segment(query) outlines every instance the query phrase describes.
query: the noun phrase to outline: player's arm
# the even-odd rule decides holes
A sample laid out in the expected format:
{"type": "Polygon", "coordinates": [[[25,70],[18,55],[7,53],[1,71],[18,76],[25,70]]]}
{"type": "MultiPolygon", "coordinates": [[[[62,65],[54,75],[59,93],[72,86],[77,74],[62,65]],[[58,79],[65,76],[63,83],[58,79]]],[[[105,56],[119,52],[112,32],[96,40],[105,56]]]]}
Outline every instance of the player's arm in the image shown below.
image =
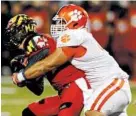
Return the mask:
{"type": "MultiPolygon", "coordinates": [[[[86,49],[84,47],[80,46],[84,41],[80,36],[80,38],[77,36],[72,35],[74,36],[72,36],[65,34],[58,40],[58,45],[56,45],[60,47],[56,49],[52,54],[45,58],[39,61],[27,69],[23,72],[21,73],[23,74],[17,74],[17,78],[21,80],[24,80],[24,78],[28,79],[35,78],[46,73],[47,72],[52,70],[68,61],[73,58],[82,56],[86,53],[86,49]],[[65,39],[66,37],[69,41],[65,43],[64,43],[63,39],[65,39]],[[74,38],[75,39],[70,39],[70,38],[74,38]],[[81,41],[78,41],[79,40],[81,41]]],[[[75,32],[74,34],[76,34],[75,32]]]]}
{"type": "MultiPolygon", "coordinates": [[[[22,87],[26,86],[28,89],[36,95],[41,95],[44,89],[43,78],[44,77],[38,77],[40,78],[33,79],[22,81],[22,82],[17,84],[18,87],[22,87]]],[[[30,62],[34,62],[33,61],[29,61],[29,62],[26,60],[29,58],[25,57],[25,55],[18,55],[16,56],[12,59],[10,63],[13,70],[13,72],[20,72],[18,71],[25,69],[23,68],[27,67],[27,63],[28,65],[29,63],[30,62]]],[[[14,76],[14,73],[13,74],[14,76]]]]}
{"type": "MultiPolygon", "coordinates": [[[[34,78],[46,73],[46,72],[50,71],[63,64],[73,57],[74,56],[74,52],[71,52],[71,54],[67,55],[64,53],[63,49],[65,49],[67,48],[57,48],[53,53],[44,59],[36,63],[26,70],[25,70],[24,74],[27,79],[29,79],[34,78]]],[[[66,47],[68,48],[66,49],[70,49],[71,48],[66,47]]]]}
{"type": "Polygon", "coordinates": [[[24,74],[27,79],[35,78],[41,75],[46,73],[47,72],[52,70],[68,61],[72,58],[75,57],[80,57],[84,55],[86,50],[84,47],[79,46],[77,47],[67,47],[57,48],[54,53],[53,53],[44,59],[36,63],[26,70],[25,70],[24,74]]]}

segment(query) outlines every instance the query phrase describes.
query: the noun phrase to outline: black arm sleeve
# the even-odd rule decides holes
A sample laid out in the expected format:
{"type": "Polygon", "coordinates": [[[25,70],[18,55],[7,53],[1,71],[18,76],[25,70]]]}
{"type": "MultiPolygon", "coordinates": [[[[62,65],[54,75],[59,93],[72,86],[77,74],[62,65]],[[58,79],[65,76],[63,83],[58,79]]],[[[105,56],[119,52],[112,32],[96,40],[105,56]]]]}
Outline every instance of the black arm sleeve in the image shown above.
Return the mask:
{"type": "MultiPolygon", "coordinates": [[[[26,87],[32,92],[37,95],[41,95],[44,89],[44,79],[45,75],[43,75],[39,77],[34,79],[28,80],[26,80],[26,87]]],[[[25,69],[25,70],[29,67],[31,66],[36,62],[43,59],[44,58],[48,55],[49,51],[49,49],[44,49],[42,50],[30,57],[29,56],[28,63],[28,64],[26,68],[25,69]]]]}

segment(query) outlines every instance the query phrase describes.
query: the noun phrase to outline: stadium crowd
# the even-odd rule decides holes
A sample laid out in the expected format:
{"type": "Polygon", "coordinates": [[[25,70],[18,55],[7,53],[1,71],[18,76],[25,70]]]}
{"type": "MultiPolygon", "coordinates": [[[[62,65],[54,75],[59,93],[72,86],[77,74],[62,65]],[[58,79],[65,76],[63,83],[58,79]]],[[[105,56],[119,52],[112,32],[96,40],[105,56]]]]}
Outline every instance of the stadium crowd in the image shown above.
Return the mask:
{"type": "Polygon", "coordinates": [[[132,1],[125,1],[121,2],[117,1],[103,1],[99,2],[99,1],[95,2],[87,1],[74,1],[76,2],[70,1],[37,1],[2,1],[1,4],[1,51],[2,49],[1,56],[1,67],[2,75],[6,76],[7,75],[11,75],[10,59],[17,54],[23,52],[21,51],[14,51],[10,52],[5,48],[4,44],[4,40],[6,40],[6,38],[4,34],[4,30],[6,27],[8,21],[11,17],[16,15],[20,13],[29,15],[30,16],[36,20],[37,24],[37,31],[41,33],[50,33],[50,28],[51,20],[54,15],[58,9],[62,6],[66,4],[72,3],[77,4],[83,7],[89,14],[90,19],[91,23],[90,26],[90,30],[93,35],[96,39],[101,45],[103,47],[116,59],[122,69],[126,71],[130,76],[132,80],[136,80],[136,33],[135,35],[136,29],[136,1],[130,2],[132,1]]]}

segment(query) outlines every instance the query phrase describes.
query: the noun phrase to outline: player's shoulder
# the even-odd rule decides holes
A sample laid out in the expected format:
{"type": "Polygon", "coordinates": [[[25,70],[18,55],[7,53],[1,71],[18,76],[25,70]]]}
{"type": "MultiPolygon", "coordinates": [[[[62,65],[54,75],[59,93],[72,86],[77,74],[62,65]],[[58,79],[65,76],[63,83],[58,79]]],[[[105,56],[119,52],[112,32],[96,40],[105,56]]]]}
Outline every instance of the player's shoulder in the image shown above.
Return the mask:
{"type": "Polygon", "coordinates": [[[83,30],[81,29],[69,29],[65,31],[59,36],[61,37],[65,35],[68,35],[72,37],[73,36],[77,36],[81,35],[82,32],[83,34],[83,30]]]}
{"type": "Polygon", "coordinates": [[[48,34],[38,34],[32,37],[34,38],[32,38],[36,43],[39,42],[46,42],[50,41],[55,42],[53,38],[54,37],[52,37],[48,34]]]}
{"type": "Polygon", "coordinates": [[[57,47],[72,46],[77,46],[81,45],[84,41],[84,37],[83,36],[85,32],[84,29],[69,29],[65,31],[59,36],[59,38],[57,40],[57,47]]]}
{"type": "Polygon", "coordinates": [[[33,36],[32,40],[34,41],[36,45],[41,46],[47,42],[48,40],[45,36],[38,34],[34,36],[33,36]]]}
{"type": "Polygon", "coordinates": [[[64,43],[68,42],[70,40],[74,40],[72,39],[76,40],[81,38],[82,36],[82,30],[80,29],[69,29],[67,30],[63,32],[62,31],[62,35],[61,33],[58,39],[60,41],[64,43]]]}
{"type": "Polygon", "coordinates": [[[34,36],[33,35],[33,40],[37,47],[40,48],[46,47],[49,46],[52,48],[52,46],[55,50],[56,44],[56,43],[54,39],[48,34],[38,34],[34,36]]]}

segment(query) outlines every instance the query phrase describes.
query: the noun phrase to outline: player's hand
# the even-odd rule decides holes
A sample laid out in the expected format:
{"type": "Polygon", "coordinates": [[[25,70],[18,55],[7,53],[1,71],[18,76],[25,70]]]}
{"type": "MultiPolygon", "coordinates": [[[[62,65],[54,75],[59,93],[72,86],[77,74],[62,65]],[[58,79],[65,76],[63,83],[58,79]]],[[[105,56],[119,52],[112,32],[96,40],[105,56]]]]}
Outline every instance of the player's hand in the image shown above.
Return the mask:
{"type": "Polygon", "coordinates": [[[13,58],[10,62],[10,64],[14,72],[17,72],[24,68],[25,68],[25,67],[27,64],[27,60],[24,55],[17,55],[17,56],[13,58]]]}
{"type": "Polygon", "coordinates": [[[17,76],[18,73],[13,73],[12,78],[13,83],[16,85],[19,83],[17,76]]]}
{"type": "Polygon", "coordinates": [[[18,78],[18,73],[13,73],[12,78],[13,83],[19,87],[23,87],[26,86],[26,81],[25,80],[20,82],[18,78]]]}

